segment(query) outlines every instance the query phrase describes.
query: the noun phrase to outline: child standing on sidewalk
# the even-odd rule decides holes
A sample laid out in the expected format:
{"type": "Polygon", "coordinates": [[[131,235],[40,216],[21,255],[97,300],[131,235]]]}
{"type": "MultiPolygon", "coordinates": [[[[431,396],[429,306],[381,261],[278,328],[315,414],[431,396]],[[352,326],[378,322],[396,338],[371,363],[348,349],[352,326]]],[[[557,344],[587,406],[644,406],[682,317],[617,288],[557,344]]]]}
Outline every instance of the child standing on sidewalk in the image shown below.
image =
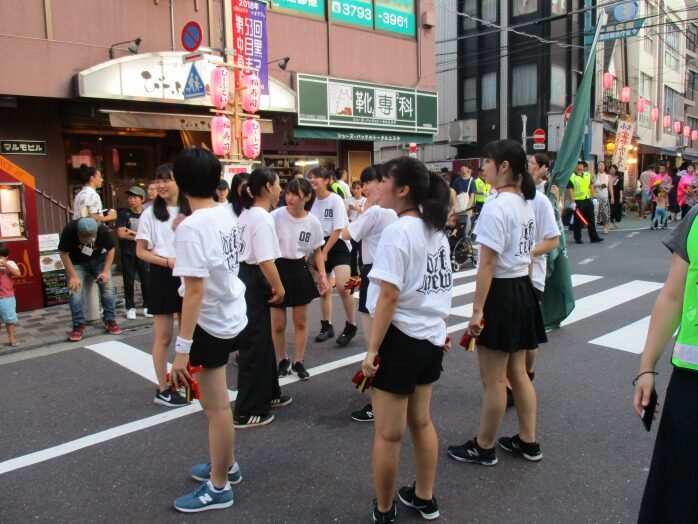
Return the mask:
{"type": "Polygon", "coordinates": [[[667,221],[667,209],[668,192],[662,183],[658,183],[653,188],[653,192],[656,198],[656,209],[651,229],[666,229],[667,221]]]}
{"type": "Polygon", "coordinates": [[[12,278],[20,276],[20,271],[16,263],[8,259],[9,253],[9,249],[6,243],[0,243],[0,323],[4,323],[6,327],[8,335],[8,342],[11,347],[16,347],[18,344],[15,337],[15,325],[18,321],[16,313],[16,303],[12,278]]]}

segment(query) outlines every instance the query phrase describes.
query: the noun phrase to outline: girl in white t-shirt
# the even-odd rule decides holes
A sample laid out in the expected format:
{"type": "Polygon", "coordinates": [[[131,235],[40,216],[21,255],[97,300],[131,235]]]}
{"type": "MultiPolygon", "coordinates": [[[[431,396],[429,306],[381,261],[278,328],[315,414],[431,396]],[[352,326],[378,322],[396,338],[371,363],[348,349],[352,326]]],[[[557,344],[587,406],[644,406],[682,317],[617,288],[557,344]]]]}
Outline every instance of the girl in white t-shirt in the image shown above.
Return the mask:
{"type": "Polygon", "coordinates": [[[381,167],[380,206],[396,211],[398,220],[384,228],[371,268],[367,304],[373,323],[362,368],[365,376],[374,377],[371,395],[375,419],[375,432],[373,456],[373,473],[376,496],[373,512],[374,522],[394,522],[396,510],[393,499],[401,442],[407,424],[411,433],[416,463],[416,483],[398,489],[398,497],[402,503],[416,509],[426,520],[439,517],[438,507],[432,493],[436,471],[438,448],[437,436],[430,415],[432,385],[440,376],[444,349],[447,344],[446,321],[451,305],[452,279],[448,241],[442,229],[448,215],[450,192],[442,178],[429,172],[423,163],[413,158],[403,157],[388,162],[381,167]]]}
{"type": "Polygon", "coordinates": [[[536,439],[536,394],[525,367],[526,349],[534,349],[547,340],[537,298],[529,276],[532,252],[536,236],[536,226],[534,215],[528,202],[535,197],[536,187],[528,170],[526,155],[520,144],[512,140],[500,140],[488,144],[483,150],[485,179],[498,193],[486,202],[475,229],[480,249],[480,253],[473,311],[468,330],[471,336],[477,337],[477,353],[484,390],[479,430],[476,438],[458,446],[450,446],[447,453],[456,460],[490,466],[496,465],[495,439],[506,409],[506,379],[511,384],[519,418],[519,433],[513,437],[499,438],[499,446],[510,452],[521,453],[525,459],[536,461],[543,457],[536,439]]]}
{"type": "Polygon", "coordinates": [[[166,379],[167,369],[167,352],[173,337],[174,314],[181,311],[181,298],[178,292],[181,283],[180,278],[172,275],[176,257],[174,246],[174,235],[178,216],[190,214],[187,200],[180,193],[174,178],[172,164],[163,164],[156,168],[154,180],[158,193],[152,205],[144,210],[140,218],[136,239],[136,256],[149,264],[149,284],[151,289],[146,306],[149,314],[153,315],[154,335],[152,350],[152,358],[159,387],[153,403],[167,407],[179,407],[189,404],[179,393],[171,388],[166,379]]]}
{"type": "MultiPolygon", "coordinates": [[[[330,179],[330,172],[322,167],[316,167],[309,172],[309,179],[316,196],[310,212],[318,219],[321,224],[325,242],[321,252],[325,262],[325,268],[328,273],[334,272],[336,286],[345,311],[346,320],[345,328],[337,339],[337,345],[347,346],[357,333],[354,305],[354,301],[349,290],[345,288],[350,276],[350,251],[346,242],[340,239],[340,235],[348,221],[343,199],[329,190],[327,185],[330,179]]],[[[321,331],[315,338],[315,342],[323,342],[333,337],[335,333],[331,322],[332,314],[332,295],[331,290],[321,295],[321,331]]]]}
{"type": "MultiPolygon", "coordinates": [[[[364,211],[367,205],[366,197],[362,195],[362,184],[358,181],[354,181],[351,186],[351,196],[347,198],[345,202],[349,223],[356,221],[364,211]]],[[[361,247],[360,242],[350,239],[351,248],[350,273],[352,278],[358,277],[359,271],[361,247]]]]}
{"type": "Polygon", "coordinates": [[[307,179],[292,179],[286,185],[284,195],[286,205],[271,212],[280,246],[280,258],[276,258],[276,265],[286,294],[283,303],[271,307],[272,335],[278,363],[278,375],[282,377],[288,375],[292,369],[301,380],[307,380],[310,376],[304,366],[304,358],[307,342],[307,305],[320,295],[307,266],[307,256],[314,254],[320,275],[319,280],[320,291],[325,294],[329,289],[321,249],[324,242],[321,225],[317,219],[308,213],[315,195],[307,179]],[[294,361],[292,366],[286,348],[286,307],[291,307],[294,327],[294,361]]]}
{"type": "Polygon", "coordinates": [[[238,392],[234,412],[234,426],[241,429],[268,424],[275,419],[270,409],[291,404],[291,396],[282,395],[279,385],[272,335],[270,306],[284,303],[285,290],[274,261],[280,257],[280,250],[273,220],[269,211],[278,201],[281,190],[279,176],[267,168],[258,168],[251,173],[247,182],[240,186],[240,194],[231,192],[233,208],[239,217],[238,222],[241,234],[240,255],[240,278],[246,286],[245,295],[248,323],[240,338],[238,365],[238,392]]]}

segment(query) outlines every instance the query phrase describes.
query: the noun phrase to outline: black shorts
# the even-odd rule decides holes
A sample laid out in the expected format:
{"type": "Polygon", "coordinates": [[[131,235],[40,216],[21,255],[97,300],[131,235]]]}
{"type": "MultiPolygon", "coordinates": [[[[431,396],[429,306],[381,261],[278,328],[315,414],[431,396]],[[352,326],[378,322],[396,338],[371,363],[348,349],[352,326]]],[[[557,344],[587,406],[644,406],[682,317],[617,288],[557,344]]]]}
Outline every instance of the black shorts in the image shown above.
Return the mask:
{"type": "Polygon", "coordinates": [[[206,370],[223,366],[228,363],[230,353],[237,351],[239,337],[228,339],[224,339],[218,338],[210,334],[197,324],[193,336],[193,341],[189,355],[191,367],[202,365],[206,370]]]}
{"type": "Polygon", "coordinates": [[[364,313],[369,314],[366,305],[367,296],[367,292],[369,284],[369,280],[368,275],[372,267],[372,264],[363,264],[361,271],[361,282],[359,290],[359,298],[358,311],[364,313]]]}
{"type": "Polygon", "coordinates": [[[417,385],[431,384],[440,378],[444,350],[443,346],[436,346],[427,341],[415,339],[407,335],[391,324],[388,329],[379,350],[380,364],[376,375],[374,379],[373,386],[380,390],[400,395],[409,395],[413,393],[417,385]]]}
{"type": "MultiPolygon", "coordinates": [[[[338,239],[331,249],[329,250],[325,264],[325,271],[329,274],[336,267],[342,265],[350,266],[351,254],[344,240],[338,239]]],[[[328,238],[325,238],[325,243],[327,242],[328,238]]]]}
{"type": "Polygon", "coordinates": [[[178,292],[181,282],[180,277],[173,277],[171,269],[153,264],[150,264],[149,271],[149,289],[147,305],[148,313],[155,315],[181,313],[182,305],[182,299],[178,292]]]}
{"type": "Polygon", "coordinates": [[[285,293],[284,301],[280,304],[271,306],[281,308],[303,306],[308,304],[316,298],[320,296],[316,285],[303,257],[295,260],[283,258],[278,258],[275,262],[282,283],[284,287],[285,293]]]}
{"type": "Polygon", "coordinates": [[[538,302],[540,305],[542,301],[543,291],[542,291],[534,286],[534,291],[538,302]]]}

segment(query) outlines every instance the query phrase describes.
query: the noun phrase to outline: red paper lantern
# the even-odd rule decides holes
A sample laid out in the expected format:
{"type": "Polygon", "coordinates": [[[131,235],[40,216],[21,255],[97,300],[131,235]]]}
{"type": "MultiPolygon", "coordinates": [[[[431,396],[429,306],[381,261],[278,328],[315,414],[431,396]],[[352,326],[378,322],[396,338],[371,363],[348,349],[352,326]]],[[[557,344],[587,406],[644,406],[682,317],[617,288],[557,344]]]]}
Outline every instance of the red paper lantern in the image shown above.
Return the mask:
{"type": "Polygon", "coordinates": [[[243,154],[249,159],[254,159],[261,153],[261,127],[257,119],[246,119],[242,125],[242,144],[243,154]]]}
{"type": "Polygon", "coordinates": [[[210,87],[210,95],[213,106],[219,109],[223,109],[229,104],[230,88],[230,73],[227,67],[218,66],[211,72],[210,87]]]}
{"type": "Polygon", "coordinates": [[[690,137],[691,131],[691,130],[690,126],[686,125],[683,128],[683,133],[684,137],[690,137]]]}
{"type": "Polygon", "coordinates": [[[609,72],[605,72],[603,75],[603,86],[604,90],[609,90],[612,88],[613,82],[613,75],[609,72]]]}
{"type": "Polygon", "coordinates": [[[232,149],[232,133],[231,122],[229,118],[223,115],[219,115],[212,118],[211,125],[211,133],[212,149],[214,153],[219,156],[224,156],[230,154],[232,149]]]}
{"type": "Polygon", "coordinates": [[[631,88],[628,86],[624,86],[621,91],[621,102],[625,103],[629,103],[631,95],[631,88]]]}
{"type": "Polygon", "coordinates": [[[681,133],[682,127],[682,125],[680,121],[674,121],[674,132],[678,134],[681,133]]]}
{"type": "Polygon", "coordinates": [[[651,109],[650,116],[652,121],[655,122],[658,120],[659,116],[659,111],[657,107],[655,107],[651,109]]]}
{"type": "Polygon", "coordinates": [[[669,129],[671,126],[671,116],[669,115],[665,115],[663,118],[663,126],[665,129],[669,129]]]}
{"type": "Polygon", "coordinates": [[[643,113],[645,108],[645,102],[644,98],[640,97],[637,100],[636,104],[636,108],[638,113],[643,113]]]}
{"type": "Polygon", "coordinates": [[[243,109],[249,113],[255,113],[259,110],[261,93],[261,82],[259,77],[256,73],[252,73],[243,76],[242,80],[243,92],[242,91],[243,109]]]}
{"type": "Polygon", "coordinates": [[[695,129],[691,131],[691,140],[693,141],[697,141],[698,139],[698,130],[695,129]]]}

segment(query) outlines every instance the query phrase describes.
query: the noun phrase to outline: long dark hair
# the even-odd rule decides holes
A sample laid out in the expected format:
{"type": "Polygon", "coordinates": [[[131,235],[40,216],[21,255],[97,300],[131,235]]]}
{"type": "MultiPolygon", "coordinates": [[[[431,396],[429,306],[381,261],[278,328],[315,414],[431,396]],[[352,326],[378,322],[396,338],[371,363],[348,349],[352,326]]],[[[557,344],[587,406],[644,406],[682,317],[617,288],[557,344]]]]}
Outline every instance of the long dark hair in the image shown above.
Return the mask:
{"type": "Polygon", "coordinates": [[[549,167],[550,162],[549,158],[546,154],[542,153],[536,153],[533,155],[537,164],[541,167],[546,166],[544,167],[549,167]]]}
{"type": "Polygon", "coordinates": [[[231,181],[230,188],[228,195],[228,202],[233,203],[232,194],[240,195],[240,188],[249,178],[249,173],[245,172],[241,172],[234,175],[231,181]]]}
{"type": "Polygon", "coordinates": [[[93,167],[90,167],[86,164],[81,164],[79,170],[78,175],[80,180],[83,184],[87,184],[92,176],[96,175],[97,169],[93,167]]]}
{"type": "Polygon", "coordinates": [[[304,204],[304,208],[307,212],[311,209],[315,199],[315,194],[309,181],[305,179],[291,179],[285,186],[284,193],[291,193],[303,199],[307,196],[310,196],[310,200],[304,204]]]}
{"type": "Polygon", "coordinates": [[[508,161],[513,175],[514,182],[521,181],[521,190],[523,195],[526,200],[532,200],[535,196],[536,188],[534,180],[528,170],[526,154],[522,147],[518,142],[509,139],[492,141],[483,148],[483,157],[494,161],[498,170],[503,161],[508,161]]]}
{"type": "MultiPolygon", "coordinates": [[[[169,220],[170,216],[165,200],[158,194],[153,202],[153,214],[160,221],[165,222],[169,220]]],[[[153,180],[174,180],[173,165],[172,163],[167,163],[159,165],[156,169],[153,180]]],[[[179,212],[187,216],[191,214],[191,209],[187,200],[184,196],[182,191],[179,191],[177,204],[179,207],[179,212]]]]}
{"type": "Polygon", "coordinates": [[[273,185],[276,181],[278,175],[273,171],[263,166],[252,171],[247,181],[240,184],[240,191],[232,191],[228,194],[234,210],[237,215],[240,215],[244,209],[249,209],[254,203],[254,199],[262,194],[262,191],[266,189],[266,184],[268,183],[273,185]]]}
{"type": "Polygon", "coordinates": [[[450,191],[447,184],[442,177],[429,171],[423,162],[410,157],[401,157],[388,161],[380,167],[381,177],[391,178],[397,187],[407,186],[410,190],[408,196],[412,203],[420,209],[421,218],[435,230],[442,230],[447,219],[450,200],[450,191]]]}

